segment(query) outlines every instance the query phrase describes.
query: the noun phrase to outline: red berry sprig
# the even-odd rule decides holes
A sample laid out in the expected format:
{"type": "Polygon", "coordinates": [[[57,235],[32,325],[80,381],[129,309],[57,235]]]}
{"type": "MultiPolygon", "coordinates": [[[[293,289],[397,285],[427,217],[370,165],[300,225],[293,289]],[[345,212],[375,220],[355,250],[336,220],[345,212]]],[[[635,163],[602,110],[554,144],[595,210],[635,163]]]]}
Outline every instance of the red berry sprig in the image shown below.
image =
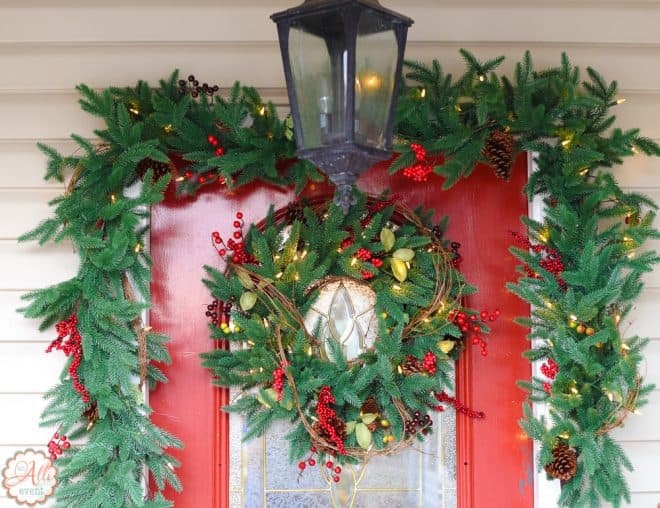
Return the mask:
{"type": "Polygon", "coordinates": [[[426,182],[428,179],[428,175],[433,172],[433,166],[427,162],[427,152],[421,144],[412,143],[410,146],[416,157],[416,163],[403,169],[403,175],[409,178],[416,182],[426,182]]]}
{"type": "Polygon", "coordinates": [[[429,374],[434,375],[437,369],[436,364],[437,359],[435,354],[429,351],[425,355],[423,359],[423,367],[429,374]]]}
{"type": "MultiPolygon", "coordinates": [[[[550,380],[554,380],[559,371],[558,365],[552,359],[548,359],[540,368],[541,373],[550,380]]],[[[552,395],[552,386],[550,382],[544,382],[542,385],[543,390],[550,395],[552,395]]]]}
{"type": "Polygon", "coordinates": [[[419,431],[422,435],[426,435],[430,432],[433,422],[429,414],[422,415],[420,411],[414,411],[413,418],[404,422],[404,429],[407,437],[414,436],[419,431]]]}
{"type": "Polygon", "coordinates": [[[228,256],[228,251],[232,251],[231,258],[232,263],[241,264],[256,263],[256,258],[244,250],[245,246],[243,239],[243,227],[244,225],[242,212],[236,212],[236,220],[232,223],[236,229],[229,240],[225,243],[217,231],[212,232],[212,237],[214,246],[221,257],[228,256]]]}
{"type": "MultiPolygon", "coordinates": [[[[567,284],[561,275],[565,269],[561,256],[557,250],[541,244],[532,244],[529,239],[515,232],[510,232],[514,238],[514,242],[518,247],[530,250],[542,257],[538,264],[545,270],[553,274],[558,284],[564,291],[568,288],[567,284]]],[[[528,276],[540,280],[541,276],[533,271],[527,264],[524,268],[528,276]]]]}
{"type": "Polygon", "coordinates": [[[215,148],[214,154],[217,156],[223,156],[226,152],[225,148],[219,145],[218,139],[212,134],[207,137],[208,142],[215,148]]]}
{"type": "Polygon", "coordinates": [[[335,411],[329,407],[330,404],[334,404],[336,400],[329,386],[324,385],[320,391],[316,410],[320,424],[326,433],[330,438],[330,440],[336,447],[338,451],[342,455],[346,453],[345,447],[343,441],[337,434],[336,430],[328,421],[329,419],[337,417],[335,411]]]}
{"type": "Polygon", "coordinates": [[[548,378],[554,380],[559,371],[558,365],[552,359],[548,359],[547,362],[542,365],[540,369],[541,373],[548,378]]]}
{"type": "Polygon", "coordinates": [[[82,359],[82,342],[81,337],[77,330],[77,315],[72,315],[65,320],[60,321],[56,326],[58,337],[52,341],[46,350],[48,354],[54,349],[63,351],[66,356],[74,356],[69,367],[68,371],[75,389],[81,396],[83,402],[90,403],[90,394],[80,380],[78,373],[78,368],[82,359]]]}
{"type": "Polygon", "coordinates": [[[284,369],[280,367],[273,371],[273,379],[272,386],[277,394],[277,401],[280,403],[283,397],[284,379],[285,374],[284,369]]]}
{"type": "Polygon", "coordinates": [[[454,241],[450,243],[451,252],[453,253],[452,265],[457,269],[459,268],[461,263],[463,262],[463,258],[459,252],[459,250],[461,246],[462,245],[458,242],[454,241]]]}
{"type": "Polygon", "coordinates": [[[341,466],[337,465],[336,465],[331,461],[327,461],[325,465],[326,467],[329,471],[332,478],[335,483],[339,483],[341,479],[340,475],[342,471],[342,470],[341,466]]]}
{"type": "Polygon", "coordinates": [[[316,459],[314,459],[314,455],[317,453],[317,449],[314,445],[310,449],[310,456],[305,460],[299,462],[298,467],[300,471],[298,477],[299,482],[304,471],[308,465],[312,467],[316,466],[316,459]]]}
{"type": "MultiPolygon", "coordinates": [[[[440,393],[435,393],[434,395],[437,400],[442,403],[451,405],[458,412],[474,419],[484,419],[486,415],[483,411],[476,411],[463,404],[454,397],[450,396],[443,391],[440,393]]],[[[432,408],[437,411],[444,411],[444,406],[439,405],[432,408]]]]}
{"type": "Polygon", "coordinates": [[[66,435],[60,435],[56,431],[48,444],[48,450],[50,457],[54,462],[57,458],[63,454],[63,450],[69,449],[71,445],[68,440],[66,435]]]}
{"type": "Polygon", "coordinates": [[[501,314],[500,309],[495,309],[491,314],[486,308],[478,314],[472,314],[468,317],[467,313],[460,311],[453,311],[449,313],[448,320],[458,326],[462,333],[467,334],[472,333],[471,342],[474,345],[481,345],[481,352],[482,356],[488,356],[487,343],[480,334],[482,330],[481,324],[488,322],[494,322],[501,314]]]}

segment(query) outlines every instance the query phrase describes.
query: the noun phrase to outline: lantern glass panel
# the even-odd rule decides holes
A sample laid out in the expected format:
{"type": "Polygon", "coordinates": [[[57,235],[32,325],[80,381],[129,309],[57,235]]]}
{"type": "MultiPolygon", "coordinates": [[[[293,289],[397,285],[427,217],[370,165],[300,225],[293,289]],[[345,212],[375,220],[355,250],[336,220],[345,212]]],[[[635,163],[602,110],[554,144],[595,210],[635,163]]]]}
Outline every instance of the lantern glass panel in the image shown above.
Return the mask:
{"type": "Polygon", "coordinates": [[[388,149],[389,142],[387,129],[393,97],[398,55],[398,43],[391,18],[387,18],[367,9],[361,13],[359,24],[356,51],[355,114],[355,142],[363,145],[380,149],[388,149]]]}
{"type": "Polygon", "coordinates": [[[342,143],[347,139],[345,121],[348,53],[343,20],[339,14],[330,14],[320,19],[317,15],[295,21],[292,25],[289,34],[289,53],[293,83],[297,98],[302,138],[297,141],[300,149],[318,148],[342,143]]]}

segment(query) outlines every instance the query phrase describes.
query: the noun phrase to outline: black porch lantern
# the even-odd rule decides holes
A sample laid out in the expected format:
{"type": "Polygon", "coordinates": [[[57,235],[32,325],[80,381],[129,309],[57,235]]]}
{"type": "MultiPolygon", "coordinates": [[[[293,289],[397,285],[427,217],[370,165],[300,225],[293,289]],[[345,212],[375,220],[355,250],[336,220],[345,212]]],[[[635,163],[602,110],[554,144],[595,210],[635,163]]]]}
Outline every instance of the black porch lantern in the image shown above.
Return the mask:
{"type": "Polygon", "coordinates": [[[346,212],[351,204],[351,189],[360,174],[375,163],[390,157],[394,116],[408,28],[412,20],[382,7],[377,0],[305,0],[302,5],[273,15],[272,19],[277,23],[280,44],[299,156],[311,161],[324,171],[337,187],[336,201],[346,212]]]}

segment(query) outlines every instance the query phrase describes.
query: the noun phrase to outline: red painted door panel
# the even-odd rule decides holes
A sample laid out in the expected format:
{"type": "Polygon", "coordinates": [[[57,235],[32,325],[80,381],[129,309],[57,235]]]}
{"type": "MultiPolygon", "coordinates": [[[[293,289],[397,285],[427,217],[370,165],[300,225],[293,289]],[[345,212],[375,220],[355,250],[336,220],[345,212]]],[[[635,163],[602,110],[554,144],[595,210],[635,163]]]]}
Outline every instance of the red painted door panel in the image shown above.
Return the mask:
{"type": "MultiPolygon", "coordinates": [[[[528,314],[528,307],[504,289],[505,282],[515,279],[515,261],[507,250],[510,243],[509,230],[521,230],[519,217],[527,212],[527,202],[522,192],[527,169],[525,156],[519,156],[511,183],[499,181],[488,168],[477,168],[471,177],[445,192],[440,190],[441,180],[435,176],[425,184],[416,184],[400,175],[388,176],[383,166],[374,168],[360,179],[360,189],[374,194],[391,187],[408,205],[435,208],[438,217],[450,215],[448,237],[461,243],[464,261],[461,267],[469,281],[478,286],[479,292],[467,302],[474,308],[500,308],[502,315],[489,339],[489,356],[481,357],[480,348],[468,348],[458,366],[458,397],[470,406],[486,412],[487,418],[481,422],[458,417],[458,484],[459,506],[482,508],[530,508],[533,503],[532,447],[518,426],[524,394],[515,384],[515,380],[530,377],[530,366],[520,355],[528,347],[524,330],[511,322],[515,316],[528,314]]],[[[228,452],[227,435],[228,419],[218,408],[227,401],[225,391],[211,387],[211,375],[200,367],[199,353],[214,347],[209,338],[204,308],[211,298],[202,283],[204,264],[218,265],[220,261],[211,244],[210,233],[215,230],[225,235],[231,231],[234,214],[242,210],[248,222],[259,222],[271,204],[282,207],[293,197],[293,193],[262,184],[256,184],[228,194],[219,188],[206,190],[193,200],[178,200],[171,194],[152,211],[151,251],[154,262],[151,326],[173,338],[170,347],[173,364],[162,368],[171,381],[157,388],[150,397],[155,421],[182,439],[186,449],[173,453],[183,462],[179,471],[184,487],[183,493],[167,492],[177,508],[227,507],[228,452]]],[[[327,193],[327,186],[317,186],[305,192],[310,195],[327,193]]]]}

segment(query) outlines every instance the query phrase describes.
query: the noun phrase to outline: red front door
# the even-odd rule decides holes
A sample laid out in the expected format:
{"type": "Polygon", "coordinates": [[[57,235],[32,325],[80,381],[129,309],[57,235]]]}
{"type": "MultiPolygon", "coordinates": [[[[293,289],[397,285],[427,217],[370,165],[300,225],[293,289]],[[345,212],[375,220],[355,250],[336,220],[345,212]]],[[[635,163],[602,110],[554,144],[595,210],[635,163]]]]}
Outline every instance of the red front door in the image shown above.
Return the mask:
{"type": "MultiPolygon", "coordinates": [[[[523,330],[512,322],[514,317],[530,313],[527,306],[504,289],[505,282],[516,279],[515,261],[508,251],[511,230],[521,231],[519,216],[527,214],[527,202],[521,190],[527,178],[527,159],[523,154],[516,161],[511,182],[507,183],[497,179],[488,167],[477,168],[471,177],[445,192],[440,190],[441,180],[435,177],[425,184],[414,183],[400,175],[388,176],[384,167],[373,168],[360,181],[360,189],[376,194],[389,187],[409,205],[436,209],[436,219],[449,214],[448,237],[461,243],[464,260],[461,268],[469,281],[477,286],[479,291],[468,303],[474,308],[500,308],[502,315],[489,339],[489,355],[483,358],[480,348],[468,348],[458,366],[457,377],[458,398],[474,408],[485,411],[486,419],[478,422],[459,415],[457,420],[458,478],[458,506],[466,508],[530,508],[533,503],[533,472],[532,445],[517,425],[525,395],[515,384],[516,380],[530,377],[531,369],[520,354],[529,347],[523,330]]],[[[288,204],[294,193],[256,183],[229,194],[219,188],[205,190],[194,199],[180,200],[170,193],[162,204],[154,207],[152,217],[151,252],[154,261],[151,322],[154,329],[171,337],[172,365],[162,367],[170,382],[157,388],[150,397],[154,421],[183,440],[185,449],[172,453],[183,462],[178,471],[184,486],[183,493],[167,492],[177,508],[228,507],[228,419],[218,408],[226,402],[226,391],[212,387],[210,373],[200,367],[199,354],[213,347],[204,313],[210,297],[201,281],[204,277],[203,265],[219,266],[219,259],[211,244],[210,233],[218,229],[224,236],[232,230],[231,224],[236,211],[243,211],[247,222],[259,222],[272,204],[277,208],[288,204]]],[[[327,193],[327,187],[307,189],[306,194],[327,193]]]]}

